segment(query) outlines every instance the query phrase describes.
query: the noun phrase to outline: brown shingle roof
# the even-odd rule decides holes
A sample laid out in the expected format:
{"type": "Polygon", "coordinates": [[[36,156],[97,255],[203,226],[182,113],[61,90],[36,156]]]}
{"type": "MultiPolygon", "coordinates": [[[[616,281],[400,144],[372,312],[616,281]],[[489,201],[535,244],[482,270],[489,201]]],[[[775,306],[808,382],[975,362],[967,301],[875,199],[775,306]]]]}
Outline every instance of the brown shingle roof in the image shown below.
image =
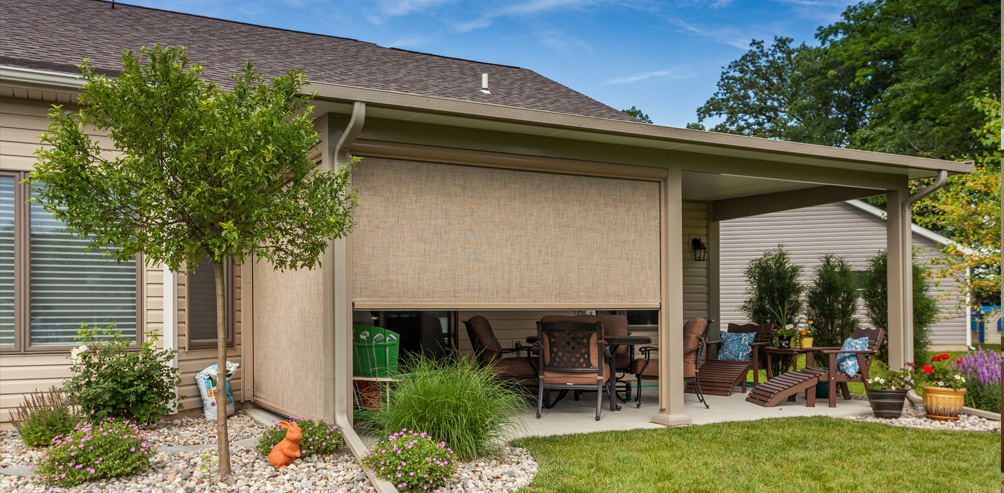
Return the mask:
{"type": "Polygon", "coordinates": [[[258,71],[276,76],[291,69],[302,69],[310,81],[375,89],[626,121],[637,121],[619,111],[527,69],[458,59],[389,48],[349,39],[273,28],[126,5],[90,0],[0,0],[0,64],[78,73],[74,66],[87,57],[101,69],[119,70],[122,48],[137,50],[141,46],[187,46],[189,58],[204,65],[204,77],[224,84],[250,59],[258,71]],[[482,73],[489,73],[491,96],[480,92],[482,73]]]}

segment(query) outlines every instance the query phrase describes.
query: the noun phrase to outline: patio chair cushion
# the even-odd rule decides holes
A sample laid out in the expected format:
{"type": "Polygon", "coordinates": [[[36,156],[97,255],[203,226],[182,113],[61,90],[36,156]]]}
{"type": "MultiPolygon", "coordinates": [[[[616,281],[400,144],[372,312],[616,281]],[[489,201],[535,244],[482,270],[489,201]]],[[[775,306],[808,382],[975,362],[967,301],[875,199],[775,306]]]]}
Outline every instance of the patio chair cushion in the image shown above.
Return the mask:
{"type": "Polygon", "coordinates": [[[520,377],[537,376],[537,369],[525,358],[504,358],[502,359],[497,359],[492,363],[491,367],[499,377],[520,377]]]}
{"type": "MultiPolygon", "coordinates": [[[[836,362],[838,370],[846,374],[850,377],[854,377],[859,372],[859,365],[857,355],[852,353],[842,353],[837,355],[836,362]]],[[[841,348],[842,351],[863,351],[868,349],[869,337],[862,337],[857,339],[851,338],[847,338],[844,342],[841,348]]]]}
{"type": "MultiPolygon", "coordinates": [[[[683,330],[684,344],[684,350],[692,348],[704,343],[703,334],[709,322],[702,318],[695,318],[687,321],[684,326],[683,330]]],[[[684,354],[684,378],[694,378],[697,374],[697,351],[692,351],[684,354]]]]}
{"type": "Polygon", "coordinates": [[[636,359],[631,362],[631,373],[636,374],[640,374],[643,376],[657,377],[659,374],[659,363],[658,359],[652,359],[649,361],[647,366],[645,366],[646,361],[643,359],[636,359]]]}
{"type": "Polygon", "coordinates": [[[722,346],[718,358],[719,360],[728,361],[750,361],[751,357],[752,349],[750,345],[756,336],[756,332],[742,333],[735,333],[721,332],[721,338],[722,346]]]}
{"type": "Polygon", "coordinates": [[[563,385],[561,384],[582,385],[595,385],[601,381],[605,383],[611,378],[610,364],[604,363],[602,380],[598,374],[594,373],[579,373],[552,371],[545,371],[541,372],[540,379],[541,383],[563,385]]]}

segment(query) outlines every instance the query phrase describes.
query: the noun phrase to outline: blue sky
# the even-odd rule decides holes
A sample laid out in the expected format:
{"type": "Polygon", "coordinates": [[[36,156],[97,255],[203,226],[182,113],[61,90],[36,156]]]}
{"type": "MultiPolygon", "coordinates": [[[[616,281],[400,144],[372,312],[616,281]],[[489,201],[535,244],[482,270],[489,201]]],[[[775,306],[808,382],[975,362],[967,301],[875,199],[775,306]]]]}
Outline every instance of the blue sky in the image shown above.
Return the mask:
{"type": "Polygon", "coordinates": [[[275,27],[339,36],[422,52],[528,68],[620,110],[637,105],[659,125],[683,126],[696,120],[696,109],[712,95],[723,67],[746,52],[750,40],[785,36],[814,45],[816,28],[835,22],[850,0],[681,0],[677,1],[533,0],[469,1],[433,0],[347,0],[338,2],[315,0],[256,1],[252,0],[176,0],[162,1],[124,0],[127,3],[275,27]]]}

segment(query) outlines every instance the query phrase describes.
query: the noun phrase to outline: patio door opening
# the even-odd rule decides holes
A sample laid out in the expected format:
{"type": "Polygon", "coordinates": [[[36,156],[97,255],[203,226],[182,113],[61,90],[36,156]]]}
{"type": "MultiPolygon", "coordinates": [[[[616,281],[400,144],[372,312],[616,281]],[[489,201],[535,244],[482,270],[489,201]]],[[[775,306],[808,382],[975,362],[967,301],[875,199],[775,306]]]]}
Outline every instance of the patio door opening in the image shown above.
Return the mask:
{"type": "Polygon", "coordinates": [[[399,354],[403,364],[416,355],[421,355],[438,360],[446,357],[456,350],[456,312],[450,311],[381,311],[355,310],[353,319],[355,324],[366,324],[387,329],[397,334],[399,338],[399,354]]]}

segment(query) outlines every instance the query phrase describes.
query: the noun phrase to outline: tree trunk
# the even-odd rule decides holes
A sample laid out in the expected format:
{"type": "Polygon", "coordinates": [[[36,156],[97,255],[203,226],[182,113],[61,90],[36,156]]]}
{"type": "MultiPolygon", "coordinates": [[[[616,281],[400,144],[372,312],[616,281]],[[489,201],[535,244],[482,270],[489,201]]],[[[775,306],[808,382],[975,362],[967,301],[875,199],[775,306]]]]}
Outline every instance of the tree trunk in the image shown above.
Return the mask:
{"type": "Polygon", "coordinates": [[[231,480],[231,468],[227,422],[226,363],[227,337],[226,332],[225,306],[224,269],[222,262],[213,262],[216,288],[218,365],[216,390],[218,450],[219,466],[218,481],[226,483],[231,480]]]}

